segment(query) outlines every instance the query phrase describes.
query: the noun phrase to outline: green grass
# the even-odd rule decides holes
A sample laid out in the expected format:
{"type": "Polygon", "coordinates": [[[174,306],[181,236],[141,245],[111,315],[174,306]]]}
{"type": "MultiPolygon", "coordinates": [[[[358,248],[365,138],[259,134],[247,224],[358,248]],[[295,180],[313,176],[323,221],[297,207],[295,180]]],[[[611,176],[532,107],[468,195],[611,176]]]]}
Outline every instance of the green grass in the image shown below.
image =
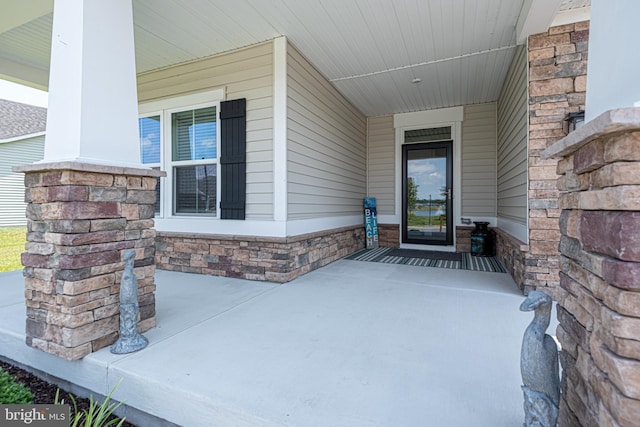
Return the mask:
{"type": "Polygon", "coordinates": [[[15,270],[19,270],[23,268],[21,261],[21,253],[24,252],[24,248],[26,240],[26,227],[10,227],[8,228],[0,228],[0,272],[5,272],[15,270]]]}
{"type": "MultiPolygon", "coordinates": [[[[408,218],[408,226],[421,226],[440,225],[440,216],[434,216],[430,217],[426,216],[418,216],[413,213],[409,213],[408,218]]],[[[442,225],[446,227],[446,222],[443,218],[442,225]]]]}

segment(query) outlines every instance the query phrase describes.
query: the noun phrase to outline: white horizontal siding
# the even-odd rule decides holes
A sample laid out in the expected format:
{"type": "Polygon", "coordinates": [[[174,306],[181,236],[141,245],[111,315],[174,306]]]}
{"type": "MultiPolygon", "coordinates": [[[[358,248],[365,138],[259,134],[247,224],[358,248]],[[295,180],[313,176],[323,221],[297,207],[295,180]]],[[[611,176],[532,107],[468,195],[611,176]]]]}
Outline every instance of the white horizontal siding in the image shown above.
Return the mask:
{"type": "Polygon", "coordinates": [[[395,215],[395,132],[393,124],[393,115],[388,116],[372,117],[367,119],[367,172],[368,186],[367,184],[368,197],[375,197],[377,205],[377,213],[380,215],[395,215]]]}
{"type": "Polygon", "coordinates": [[[511,65],[498,102],[498,216],[519,224],[527,225],[527,117],[528,113],[527,92],[527,62],[525,46],[520,46],[511,65]]]}
{"type": "Polygon", "coordinates": [[[366,154],[366,118],[350,103],[290,44],[287,50],[287,127],[288,219],[293,220],[353,215],[362,214],[362,205],[365,194],[366,154]]]}
{"type": "Polygon", "coordinates": [[[468,216],[495,217],[497,212],[496,151],[497,130],[496,125],[496,103],[484,103],[486,104],[469,105],[464,107],[464,116],[462,127],[462,216],[468,216]]]}
{"type": "Polygon", "coordinates": [[[143,74],[138,77],[138,94],[139,102],[143,102],[224,87],[227,100],[247,98],[247,157],[246,218],[256,220],[273,220],[273,42],[266,42],[257,45],[172,67],[143,74]]]}
{"type": "Polygon", "coordinates": [[[13,166],[29,164],[42,160],[44,155],[44,135],[35,137],[6,143],[0,143],[0,226],[22,226],[26,225],[24,194],[25,194],[24,179],[24,174],[11,172],[13,166]]]}

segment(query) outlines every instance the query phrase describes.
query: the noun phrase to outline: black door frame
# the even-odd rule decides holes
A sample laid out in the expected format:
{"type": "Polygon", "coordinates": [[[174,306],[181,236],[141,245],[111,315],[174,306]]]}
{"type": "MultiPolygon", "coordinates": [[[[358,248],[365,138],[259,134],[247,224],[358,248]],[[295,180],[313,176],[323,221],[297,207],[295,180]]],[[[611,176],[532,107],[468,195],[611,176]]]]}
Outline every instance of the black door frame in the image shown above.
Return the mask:
{"type": "Polygon", "coordinates": [[[402,243],[419,244],[424,245],[453,246],[453,146],[453,140],[421,143],[410,143],[402,145],[402,239],[402,243]],[[407,170],[408,152],[412,150],[431,149],[436,149],[439,148],[446,148],[446,185],[448,192],[446,203],[446,231],[445,240],[433,240],[409,238],[407,231],[408,216],[407,201],[407,170]]]}

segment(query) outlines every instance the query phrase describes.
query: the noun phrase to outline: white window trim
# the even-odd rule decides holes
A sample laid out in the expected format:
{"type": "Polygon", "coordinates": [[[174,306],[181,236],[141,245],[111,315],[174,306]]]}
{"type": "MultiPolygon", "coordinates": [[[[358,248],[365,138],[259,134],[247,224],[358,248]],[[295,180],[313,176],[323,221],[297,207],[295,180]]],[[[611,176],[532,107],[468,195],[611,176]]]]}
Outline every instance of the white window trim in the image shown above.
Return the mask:
{"type": "Polygon", "coordinates": [[[175,205],[174,190],[174,168],[184,166],[210,165],[215,163],[216,167],[216,203],[215,216],[211,219],[219,219],[220,215],[219,203],[221,194],[219,178],[220,176],[219,159],[220,137],[220,122],[219,118],[220,106],[220,102],[216,101],[183,107],[177,107],[163,110],[163,120],[166,125],[162,128],[165,144],[161,146],[164,153],[164,161],[161,155],[161,161],[165,168],[167,174],[166,181],[167,185],[164,186],[164,194],[168,203],[161,204],[164,217],[169,218],[210,218],[206,215],[199,214],[177,213],[174,212],[175,205]],[[172,124],[171,116],[175,113],[191,110],[195,110],[210,107],[216,107],[216,159],[176,161],[172,159],[172,124]]]}
{"type": "MultiPolygon", "coordinates": [[[[154,168],[158,168],[162,171],[163,159],[163,140],[164,118],[161,110],[157,111],[148,112],[144,114],[139,114],[138,119],[158,116],[160,119],[160,162],[154,163],[143,163],[145,167],[154,168]]],[[[160,212],[155,213],[156,218],[163,216],[163,209],[164,201],[163,188],[165,187],[164,182],[164,178],[161,178],[159,183],[160,187],[160,212]]],[[[142,148],[140,145],[140,158],[142,163],[142,148]]]]}
{"type": "Polygon", "coordinates": [[[156,217],[156,223],[159,229],[172,230],[180,230],[194,232],[201,232],[208,227],[204,224],[212,224],[219,221],[220,217],[219,203],[221,195],[219,158],[220,154],[220,102],[225,100],[225,92],[224,88],[147,102],[139,103],[139,117],[160,116],[161,133],[160,138],[161,149],[160,156],[160,164],[146,165],[151,167],[158,166],[167,173],[166,177],[161,178],[160,212],[156,217]],[[171,124],[171,114],[182,111],[211,107],[216,106],[217,125],[216,130],[216,158],[212,159],[188,161],[173,162],[171,142],[172,133],[171,124]],[[178,165],[216,164],[216,217],[210,216],[182,214],[174,214],[173,180],[174,180],[173,168],[178,165]]]}

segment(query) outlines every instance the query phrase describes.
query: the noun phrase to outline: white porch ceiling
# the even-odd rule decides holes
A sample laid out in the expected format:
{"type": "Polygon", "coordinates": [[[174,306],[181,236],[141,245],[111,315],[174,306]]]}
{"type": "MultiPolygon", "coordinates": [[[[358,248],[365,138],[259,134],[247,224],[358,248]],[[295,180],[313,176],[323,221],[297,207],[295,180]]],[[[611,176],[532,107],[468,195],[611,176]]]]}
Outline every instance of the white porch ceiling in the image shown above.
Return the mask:
{"type": "MultiPolygon", "coordinates": [[[[519,22],[531,22],[531,16],[542,10],[551,17],[542,19],[548,27],[557,10],[586,6],[589,0],[269,0],[133,0],[137,72],[141,73],[257,43],[283,35],[329,80],[366,115],[372,116],[494,101],[498,98],[519,37],[516,29],[519,22]],[[421,83],[413,84],[413,79],[421,79],[421,83]]],[[[51,0],[29,0],[37,4],[30,16],[25,16],[24,0],[3,0],[4,19],[0,21],[0,76],[41,88],[47,86],[52,24],[51,0]]]]}

